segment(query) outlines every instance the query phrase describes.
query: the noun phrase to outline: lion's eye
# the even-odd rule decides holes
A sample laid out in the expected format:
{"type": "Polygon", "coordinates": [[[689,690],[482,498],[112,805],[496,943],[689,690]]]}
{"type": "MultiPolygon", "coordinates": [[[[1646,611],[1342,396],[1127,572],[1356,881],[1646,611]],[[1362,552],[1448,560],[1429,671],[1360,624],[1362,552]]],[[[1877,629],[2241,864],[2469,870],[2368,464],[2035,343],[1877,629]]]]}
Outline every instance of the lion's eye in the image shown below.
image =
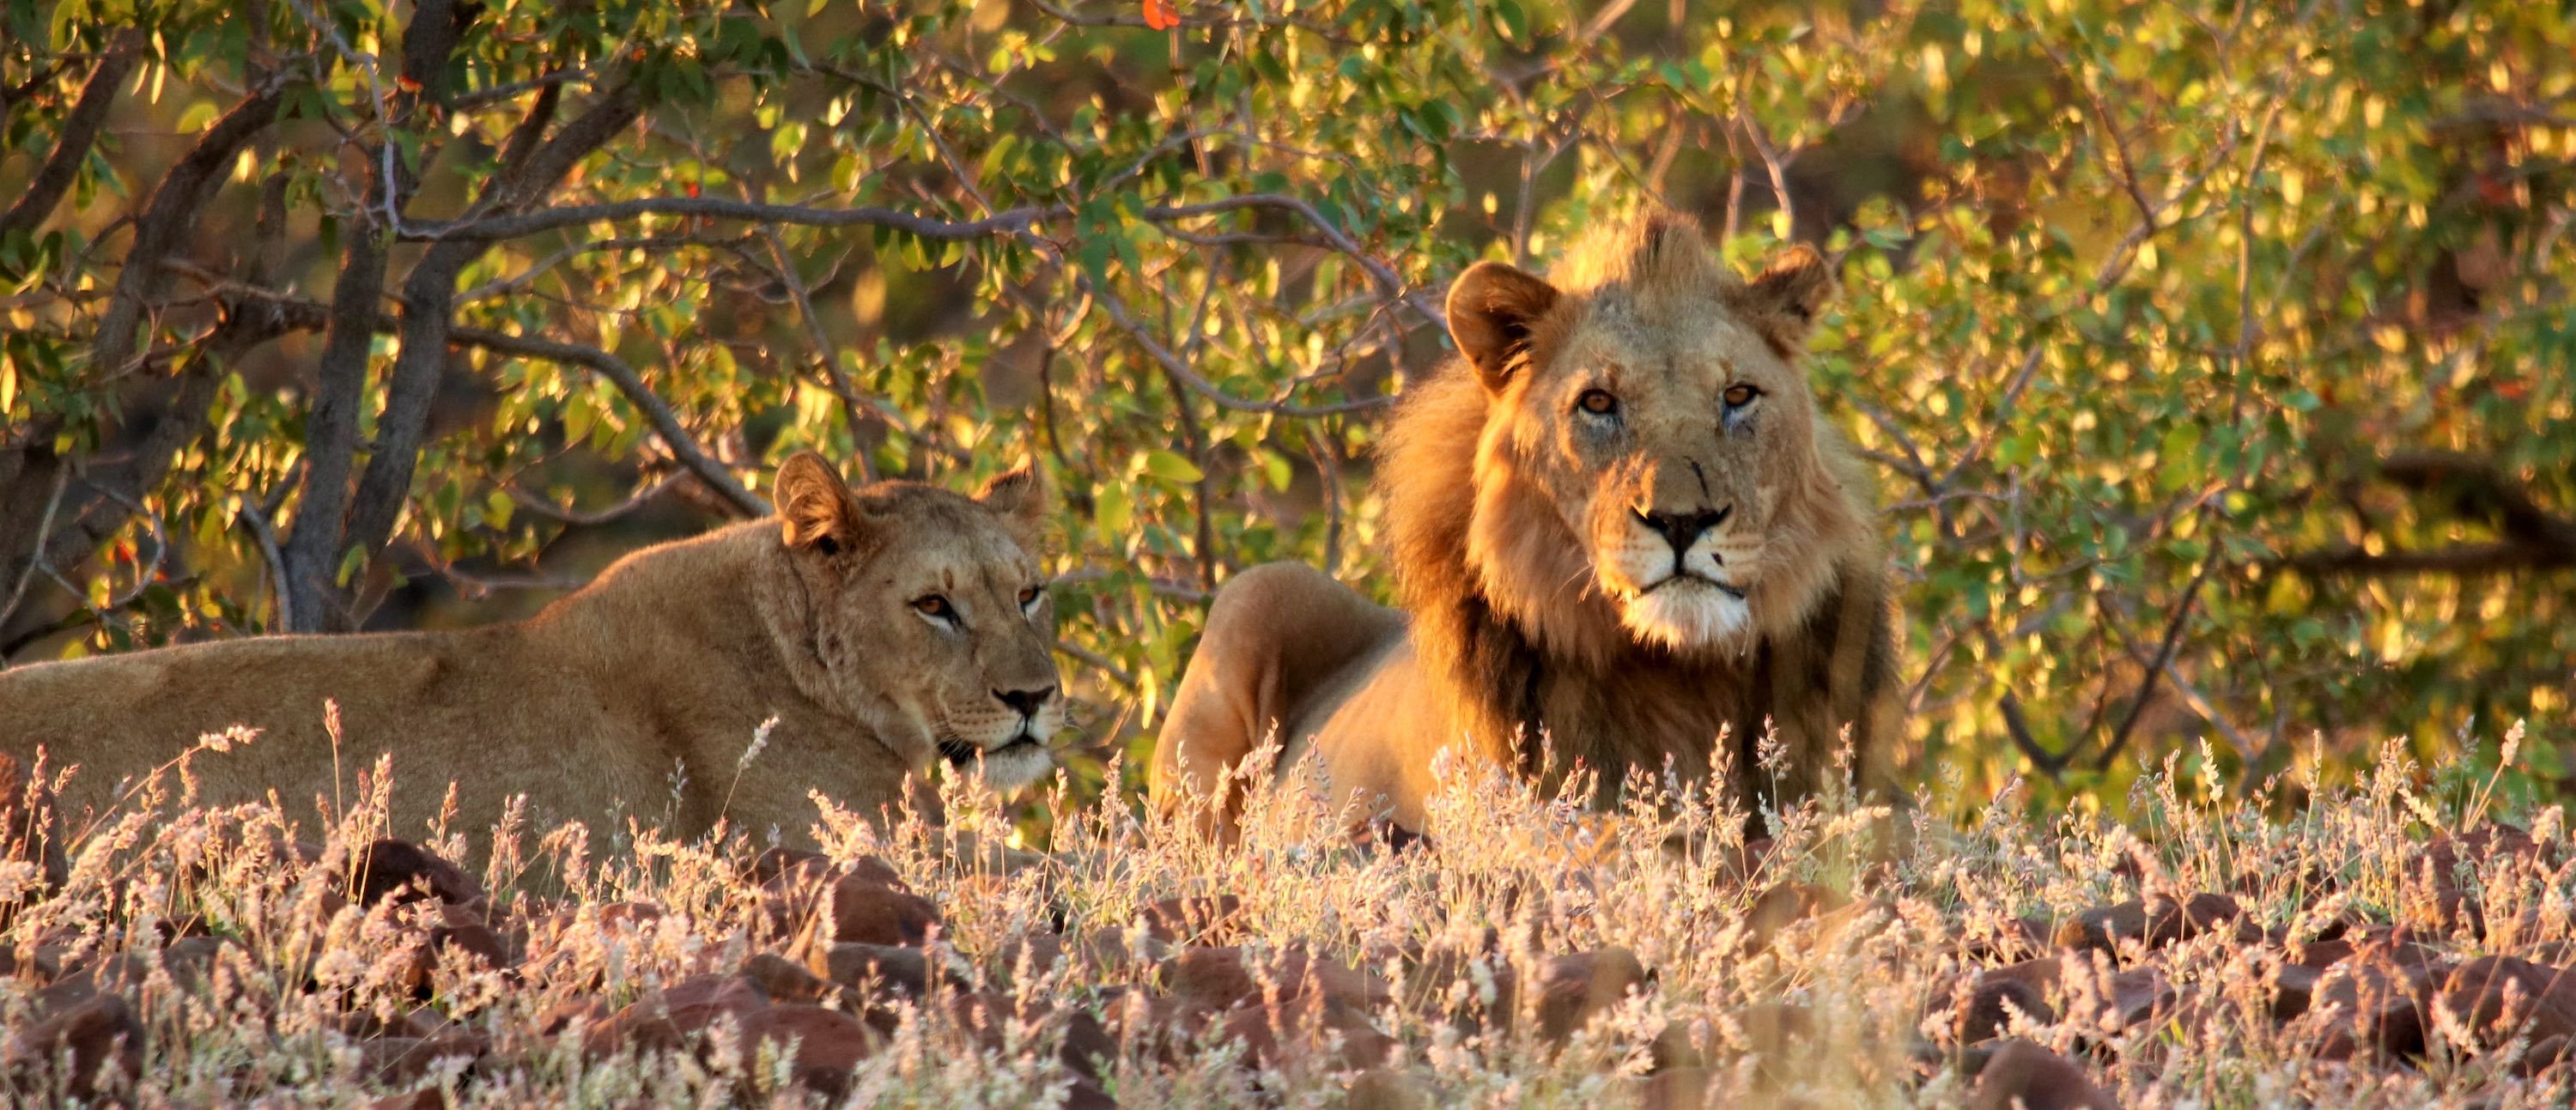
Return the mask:
{"type": "Polygon", "coordinates": [[[1723,394],[1723,398],[1728,407],[1740,407],[1749,403],[1756,397],[1761,396],[1761,391],[1752,385],[1739,384],[1729,387],[1723,394]]]}
{"type": "Polygon", "coordinates": [[[1018,595],[1018,601],[1024,608],[1033,605],[1038,599],[1041,593],[1040,587],[1030,586],[1022,589],[1018,595]]]}
{"type": "Polygon", "coordinates": [[[924,615],[945,620],[954,620],[955,611],[947,599],[941,595],[931,594],[917,598],[911,602],[913,608],[924,615]]]}
{"type": "Polygon", "coordinates": [[[1608,392],[1593,388],[1581,394],[1578,399],[1578,406],[1581,411],[1597,416],[1608,416],[1616,414],[1619,408],[1619,401],[1608,392]]]}

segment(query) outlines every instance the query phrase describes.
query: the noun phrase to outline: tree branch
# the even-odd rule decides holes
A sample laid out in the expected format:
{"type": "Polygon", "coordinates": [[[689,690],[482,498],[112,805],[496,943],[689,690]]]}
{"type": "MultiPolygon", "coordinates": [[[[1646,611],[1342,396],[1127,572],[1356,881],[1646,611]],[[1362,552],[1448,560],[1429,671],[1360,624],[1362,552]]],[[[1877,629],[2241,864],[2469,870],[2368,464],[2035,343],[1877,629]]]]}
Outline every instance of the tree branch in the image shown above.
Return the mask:
{"type": "Polygon", "coordinates": [[[607,378],[645,417],[677,459],[702,481],[749,517],[769,514],[769,504],[741,484],[724,464],[707,455],[687,432],[669,405],[650,389],[632,367],[614,355],[600,349],[534,337],[510,335],[481,328],[457,327],[450,332],[451,341],[493,351],[585,366],[607,378]]]}
{"type": "Polygon", "coordinates": [[[52,211],[75,180],[100,131],[119,88],[136,63],[140,38],[135,32],[124,32],[105,56],[101,58],[83,86],[74,105],[62,121],[52,151],[16,201],[0,218],[0,238],[12,232],[32,232],[52,211]]]}
{"type": "Polygon", "coordinates": [[[945,241],[974,239],[1022,231],[1043,220],[1070,215],[1070,208],[1019,208],[979,220],[951,222],[895,210],[869,207],[837,209],[744,201],[712,197],[651,197],[627,201],[551,208],[438,223],[413,224],[404,228],[405,239],[431,241],[491,241],[517,238],[563,228],[648,215],[699,217],[826,227],[875,226],[896,229],[926,239],[945,241]]]}

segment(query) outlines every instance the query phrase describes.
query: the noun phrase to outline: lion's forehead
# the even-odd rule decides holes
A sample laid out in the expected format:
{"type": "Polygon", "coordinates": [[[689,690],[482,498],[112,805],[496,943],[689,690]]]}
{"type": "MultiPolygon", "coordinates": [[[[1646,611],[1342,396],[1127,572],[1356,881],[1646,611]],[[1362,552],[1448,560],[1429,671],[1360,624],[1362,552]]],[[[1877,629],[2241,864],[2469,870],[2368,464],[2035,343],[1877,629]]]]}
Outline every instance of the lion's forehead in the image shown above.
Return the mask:
{"type": "Polygon", "coordinates": [[[1752,327],[1719,300],[1675,302],[1659,299],[1650,303],[1622,297],[1607,297],[1588,303],[1570,331],[1554,363],[1560,372],[1582,373],[1615,367],[1623,382],[1692,386],[1719,384],[1745,373],[1768,374],[1779,370],[1779,362],[1752,327]]]}

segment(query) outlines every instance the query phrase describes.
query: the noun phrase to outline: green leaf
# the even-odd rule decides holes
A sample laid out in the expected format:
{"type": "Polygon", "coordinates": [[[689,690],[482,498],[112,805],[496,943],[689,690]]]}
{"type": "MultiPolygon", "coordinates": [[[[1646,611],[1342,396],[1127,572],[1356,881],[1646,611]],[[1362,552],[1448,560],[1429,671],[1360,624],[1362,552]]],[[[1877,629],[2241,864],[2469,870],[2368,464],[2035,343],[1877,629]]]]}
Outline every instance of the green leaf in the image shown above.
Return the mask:
{"type": "Polygon", "coordinates": [[[1181,483],[1196,483],[1204,477],[1200,468],[1184,456],[1168,450],[1152,450],[1145,455],[1145,467],[1151,474],[1181,483]]]}

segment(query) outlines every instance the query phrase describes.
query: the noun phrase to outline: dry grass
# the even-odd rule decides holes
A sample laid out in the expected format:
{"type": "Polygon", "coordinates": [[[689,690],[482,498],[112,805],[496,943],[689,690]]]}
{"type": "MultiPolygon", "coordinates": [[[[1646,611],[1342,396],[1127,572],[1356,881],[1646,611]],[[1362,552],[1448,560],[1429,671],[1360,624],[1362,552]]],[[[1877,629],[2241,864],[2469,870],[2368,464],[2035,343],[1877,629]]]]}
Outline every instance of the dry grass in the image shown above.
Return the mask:
{"type": "MultiPolygon", "coordinates": [[[[96,1097],[142,1105],[345,1105],[402,1095],[414,1106],[992,1105],[1371,1106],[1964,1106],[2018,1093],[2037,1105],[2060,1094],[2020,1048],[1977,1076],[2004,1036],[2047,1046],[2127,1107],[2531,1107],[2568,1105],[2575,1067],[2530,1044],[2576,1010],[2576,976],[2482,993],[2448,965],[2499,954],[2554,969],[2576,964],[2576,866],[2558,810],[2498,815],[2484,792],[2438,803],[2394,751],[2356,788],[2319,791],[2295,820],[2267,820],[2268,795],[2205,805],[2217,785],[2152,777],[2129,826],[2074,814],[2036,824],[2007,796],[1966,829],[1919,827],[1917,854],[1894,868],[1863,868],[1872,820],[1829,803],[1769,816],[1770,845],[1741,844],[1742,812],[1689,795],[1634,806],[1610,822],[1495,781],[1454,782],[1432,841],[1398,850],[1316,835],[1311,803],[1282,793],[1256,805],[1242,846],[1220,850],[1112,802],[1055,813],[1051,853],[967,852],[909,819],[882,830],[825,807],[815,832],[832,862],[879,856],[939,912],[909,990],[889,963],[851,971],[852,916],[910,902],[850,902],[821,917],[801,912],[818,891],[895,892],[816,861],[788,868],[743,834],[683,845],[634,828],[611,837],[466,823],[388,831],[372,797],[329,815],[191,805],[177,773],[70,846],[67,878],[47,892],[35,863],[0,864],[12,975],[0,981],[9,1080],[23,1101],[96,1097]],[[748,1052],[754,1015],[807,996],[868,1026],[847,1067],[821,1066],[785,1037],[748,1052]],[[433,893],[382,893],[388,834],[476,868],[433,893]],[[675,1022],[662,1052],[634,1015],[715,996],[725,1017],[675,1022]],[[746,995],[740,971],[764,953],[841,982],[782,981],[773,960],[746,995]],[[113,1036],[87,1054],[63,1015],[83,1005],[113,1036]],[[1061,1049],[1110,1049],[1083,1078],[1061,1049]],[[2422,1043],[2390,1027],[2411,1006],[2422,1043]],[[2224,893],[2181,914],[2168,901],[2224,893]],[[2511,1005],[2491,1028],[2480,1002],[2511,1005]]],[[[950,788],[949,831],[993,843],[1009,837],[1003,810],[950,788]]]]}

